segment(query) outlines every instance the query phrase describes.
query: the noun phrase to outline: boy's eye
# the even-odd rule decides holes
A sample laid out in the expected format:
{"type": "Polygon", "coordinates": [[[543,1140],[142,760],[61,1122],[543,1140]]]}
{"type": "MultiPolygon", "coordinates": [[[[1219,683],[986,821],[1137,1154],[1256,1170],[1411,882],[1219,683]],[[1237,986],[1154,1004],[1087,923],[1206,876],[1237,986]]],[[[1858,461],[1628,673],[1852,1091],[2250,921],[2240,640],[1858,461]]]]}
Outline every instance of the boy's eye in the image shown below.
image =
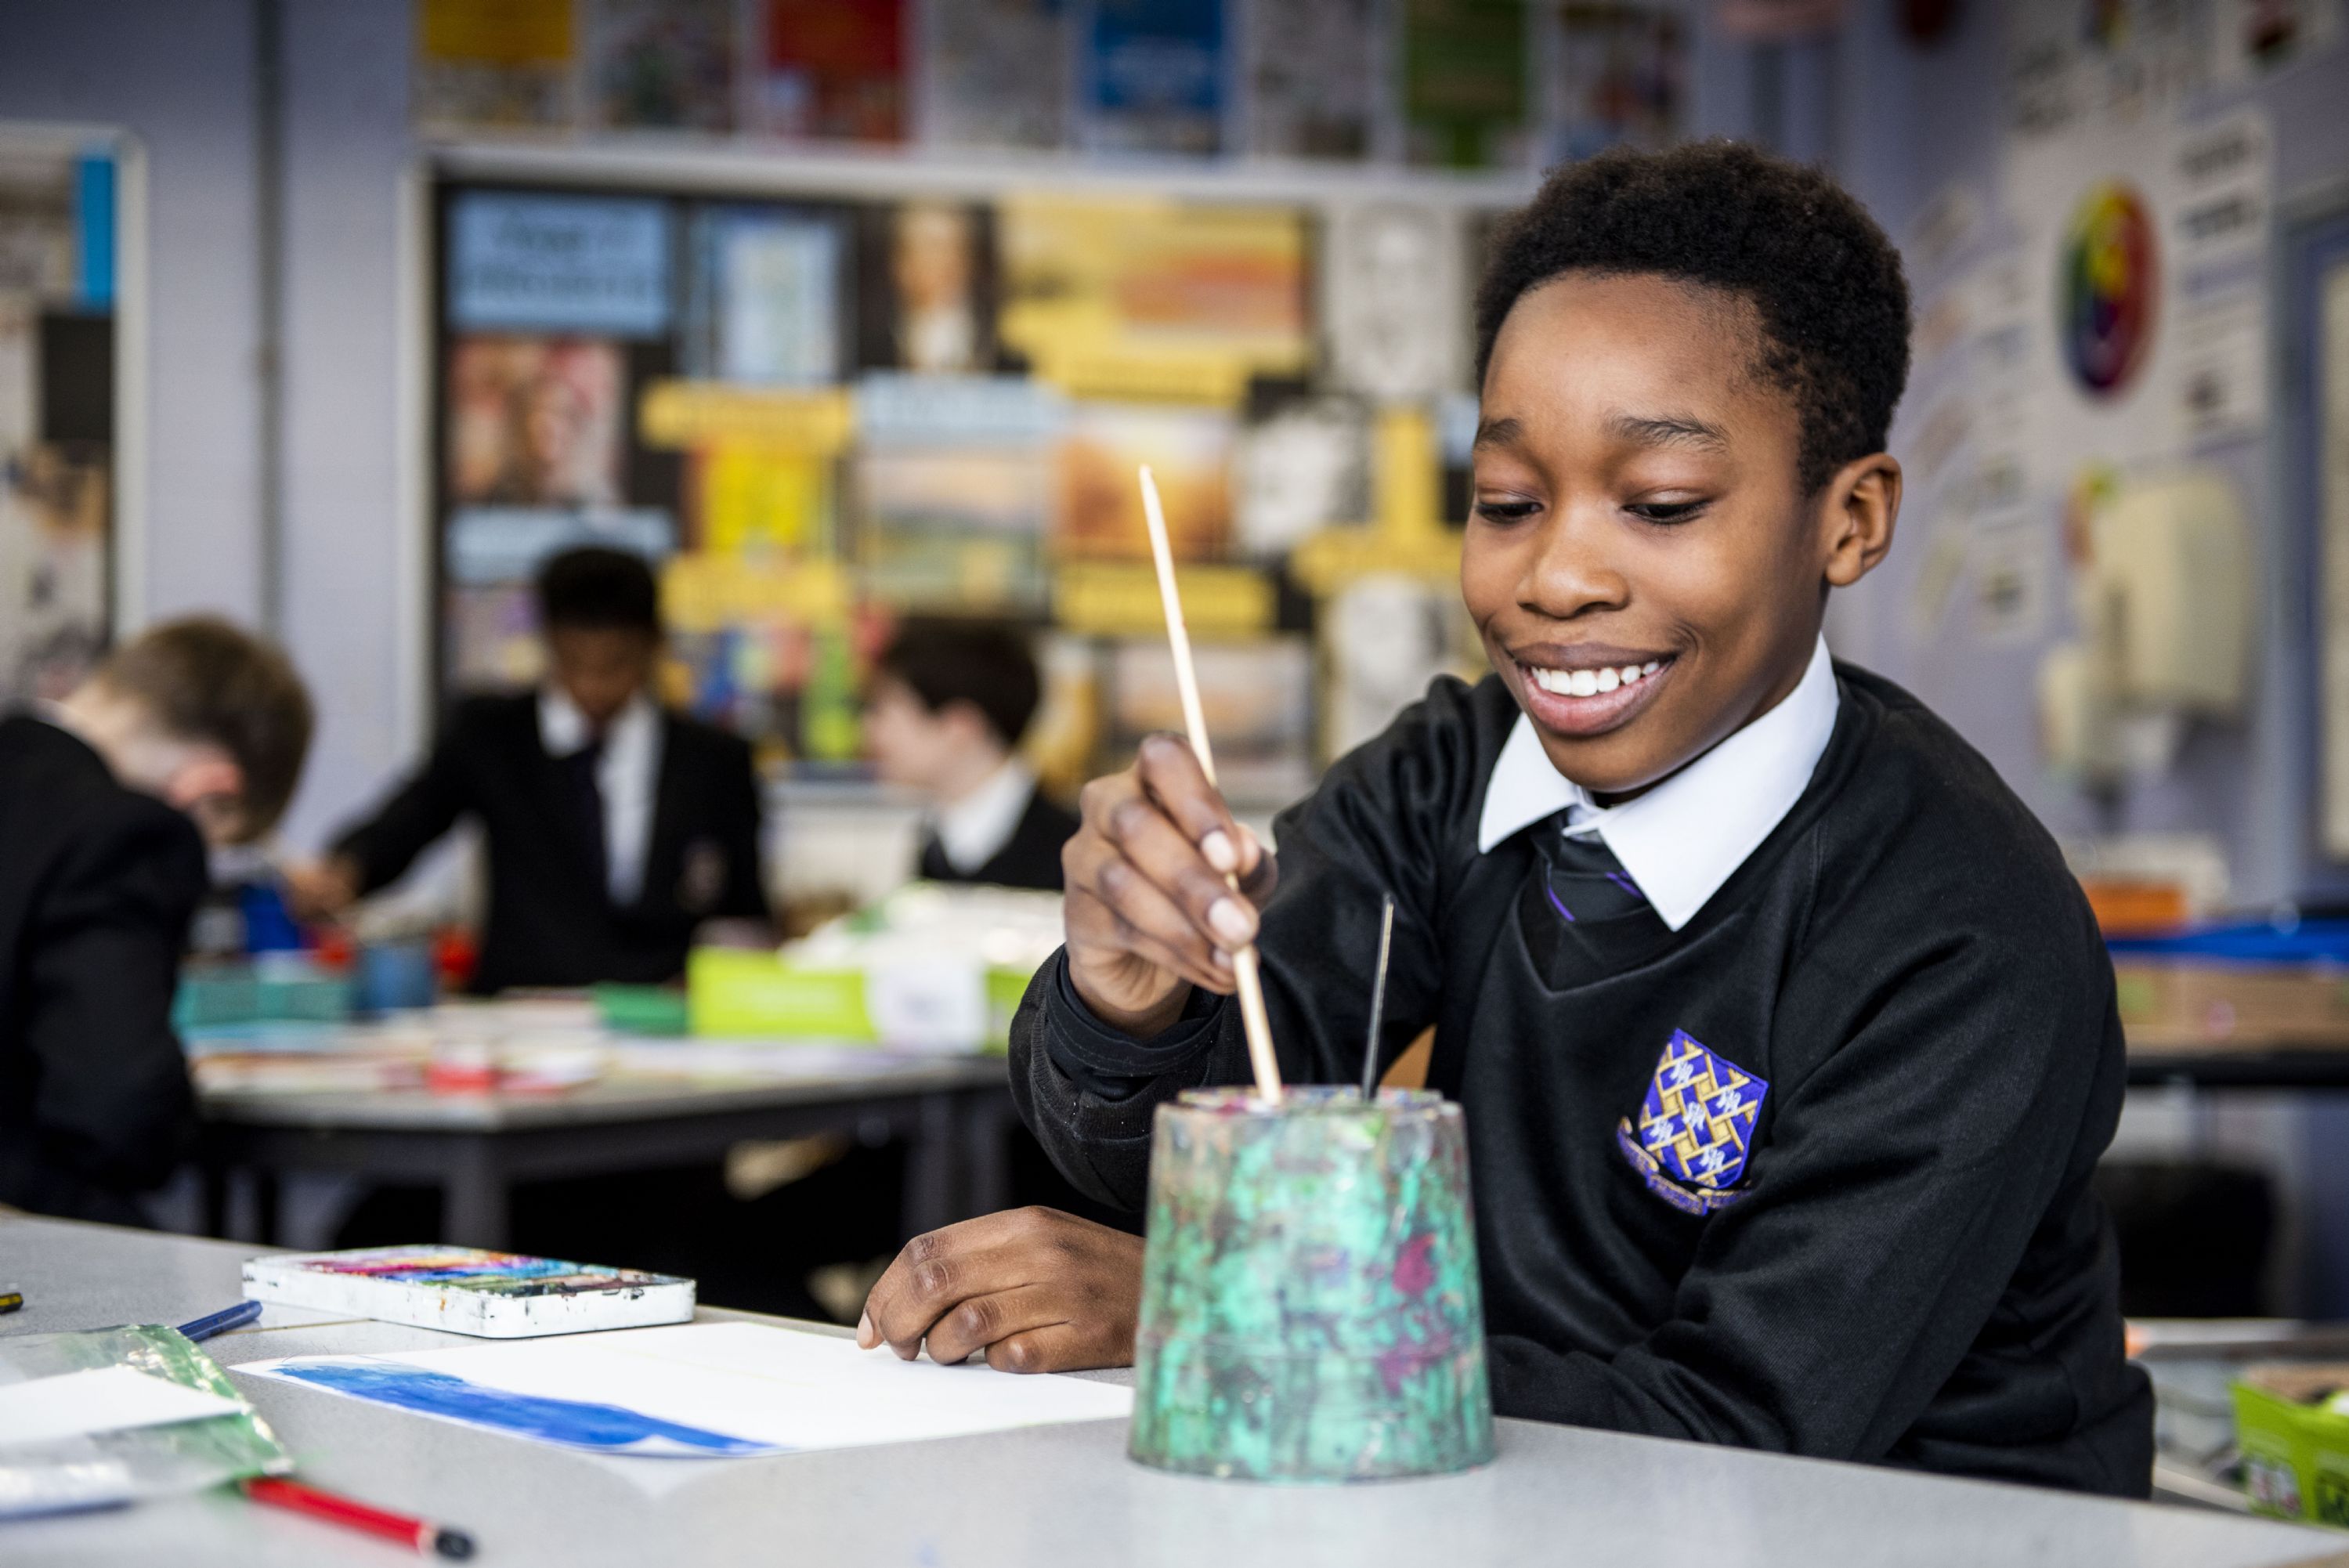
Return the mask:
{"type": "Polygon", "coordinates": [[[1522,521],[1531,516],[1539,510],[1539,502],[1519,500],[1480,500],[1475,505],[1475,511],[1478,519],[1489,523],[1505,524],[1522,521]]]}
{"type": "Polygon", "coordinates": [[[1646,521],[1660,524],[1672,524],[1689,521],[1703,510],[1706,504],[1701,500],[1666,503],[1645,502],[1628,505],[1624,510],[1633,516],[1646,521]]]}

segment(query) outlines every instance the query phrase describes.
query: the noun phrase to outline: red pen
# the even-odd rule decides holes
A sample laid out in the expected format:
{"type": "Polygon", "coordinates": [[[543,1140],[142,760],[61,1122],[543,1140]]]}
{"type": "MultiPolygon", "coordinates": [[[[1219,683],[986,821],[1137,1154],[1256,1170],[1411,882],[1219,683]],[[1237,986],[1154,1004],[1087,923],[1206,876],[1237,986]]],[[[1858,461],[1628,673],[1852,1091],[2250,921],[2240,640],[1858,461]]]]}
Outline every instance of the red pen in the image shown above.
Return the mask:
{"type": "Polygon", "coordinates": [[[408,1545],[420,1553],[436,1553],[449,1559],[468,1559],[475,1550],[472,1538],[463,1532],[357,1502],[294,1480],[257,1477],[239,1483],[250,1500],[347,1526],[408,1545]]]}

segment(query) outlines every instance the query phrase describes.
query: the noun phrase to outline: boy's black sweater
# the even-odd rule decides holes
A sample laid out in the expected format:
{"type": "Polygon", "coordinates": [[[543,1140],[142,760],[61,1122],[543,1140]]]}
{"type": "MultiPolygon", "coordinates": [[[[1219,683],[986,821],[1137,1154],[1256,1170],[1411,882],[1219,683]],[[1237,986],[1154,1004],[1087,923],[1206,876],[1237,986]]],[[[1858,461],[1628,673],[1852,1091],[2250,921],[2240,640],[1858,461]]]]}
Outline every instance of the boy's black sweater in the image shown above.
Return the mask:
{"type": "MultiPolygon", "coordinates": [[[[1382,889],[1399,902],[1383,1048],[1436,1027],[1429,1085],[1461,1101],[1467,1119],[1495,1397],[1502,1414],[2140,1497],[2150,1489],[2151,1399],[2147,1378],[2125,1360],[2112,1236],[2089,1180],[2118,1118],[2125,1067],[2110,966],[2087,906],[2047,834],[1978,754],[1913,697],[1878,676],[1838,664],[1839,717],[1808,788],[1776,829],[1678,934],[1649,916],[1588,938],[1546,913],[1541,823],[1478,853],[1483,792],[1518,711],[1501,683],[1444,681],[1278,820],[1279,888],[1264,911],[1260,951],[1282,1071],[1295,1082],[1358,1079],[1382,889]],[[1676,1030],[1768,1085],[1735,1202],[1699,1215],[1667,1202],[1618,1148],[1676,1030]]],[[[1202,996],[1166,1035],[1139,1043],[1106,1029],[1078,1001],[1058,957],[1032,985],[1012,1030],[1013,1083],[1026,1121],[1081,1189],[1130,1209],[1143,1199],[1153,1109],[1182,1088],[1247,1078],[1237,1006],[1202,996]]]]}

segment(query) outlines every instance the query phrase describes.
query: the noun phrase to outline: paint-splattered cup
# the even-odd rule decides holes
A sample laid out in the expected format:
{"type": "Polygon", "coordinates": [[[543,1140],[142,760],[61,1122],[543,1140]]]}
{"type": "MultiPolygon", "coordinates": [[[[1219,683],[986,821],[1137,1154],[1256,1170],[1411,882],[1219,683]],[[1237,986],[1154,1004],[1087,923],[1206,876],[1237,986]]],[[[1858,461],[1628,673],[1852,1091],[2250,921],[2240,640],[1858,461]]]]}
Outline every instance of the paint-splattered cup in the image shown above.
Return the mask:
{"type": "Polygon", "coordinates": [[[1193,1091],[1156,1112],[1130,1454],[1140,1462],[1169,1470],[1281,1482],[1347,1481],[1455,1472],[1490,1460],[1493,1433],[1464,1129],[1459,1108],[1433,1093],[1388,1090],[1368,1103],[1352,1088],[1298,1088],[1275,1106],[1242,1089],[1193,1091]]]}

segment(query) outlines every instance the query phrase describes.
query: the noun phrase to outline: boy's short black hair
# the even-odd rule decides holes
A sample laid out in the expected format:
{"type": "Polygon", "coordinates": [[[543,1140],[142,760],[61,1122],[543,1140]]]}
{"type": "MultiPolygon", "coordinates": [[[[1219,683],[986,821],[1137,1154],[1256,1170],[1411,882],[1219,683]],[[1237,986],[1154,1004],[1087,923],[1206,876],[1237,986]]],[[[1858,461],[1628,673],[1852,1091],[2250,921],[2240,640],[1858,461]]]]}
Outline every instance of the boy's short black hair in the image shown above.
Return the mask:
{"type": "Polygon", "coordinates": [[[1475,303],[1478,381],[1482,382],[1498,331],[1512,306],[1527,291],[1568,273],[1649,273],[1723,290],[1752,302],[1764,338],[1762,371],[1795,398],[1802,420],[1798,475],[1806,493],[1816,492],[1843,463],[1883,450],[1909,367],[1909,296],[1899,252],[1861,205],[1824,172],[1739,144],[1713,139],[1654,153],[1616,149],[1555,170],[1528,205],[1511,216],[1497,232],[1475,303]]]}
{"type": "Polygon", "coordinates": [[[243,778],[240,799],[243,838],[258,838],[279,821],[299,781],[314,728],[314,711],[305,686],[285,654],[265,640],[216,616],[196,615],[156,625],[109,655],[95,674],[104,688],[139,703],[160,731],[179,741],[216,746],[235,762],[243,778]]]}
{"type": "Polygon", "coordinates": [[[1040,703],[1040,686],[1038,667],[1025,635],[1010,625],[996,622],[916,618],[906,620],[876,662],[877,670],[902,682],[933,714],[957,701],[971,703],[1007,748],[1018,747],[1040,703]]]}
{"type": "Polygon", "coordinates": [[[661,634],[657,586],[650,566],[641,556],[621,550],[591,546],[565,550],[544,561],[536,578],[536,593],[542,629],[638,630],[657,637],[661,634]]]}

